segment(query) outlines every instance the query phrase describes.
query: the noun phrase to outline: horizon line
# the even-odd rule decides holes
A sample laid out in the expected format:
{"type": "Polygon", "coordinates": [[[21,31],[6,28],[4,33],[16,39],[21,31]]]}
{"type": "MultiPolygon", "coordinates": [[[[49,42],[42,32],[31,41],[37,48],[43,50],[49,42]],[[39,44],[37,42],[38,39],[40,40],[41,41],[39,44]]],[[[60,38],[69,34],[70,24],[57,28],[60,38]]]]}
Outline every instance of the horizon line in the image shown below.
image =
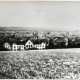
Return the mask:
{"type": "MultiPolygon", "coordinates": [[[[76,29],[78,30],[58,30],[55,28],[51,29],[53,28],[47,28],[49,27],[45,28],[41,27],[42,28],[36,27],[32,27],[20,26],[11,26],[13,27],[9,26],[0,26],[0,28],[4,28],[2,29],[6,28],[5,29],[9,28],[7,29],[11,28],[9,29],[14,28],[15,29],[16,28],[21,29],[19,28],[23,28],[23,30],[40,30],[51,31],[64,32],[79,32],[80,30],[76,29]]],[[[0,31],[1,31],[1,30],[0,29],[0,31]]]]}

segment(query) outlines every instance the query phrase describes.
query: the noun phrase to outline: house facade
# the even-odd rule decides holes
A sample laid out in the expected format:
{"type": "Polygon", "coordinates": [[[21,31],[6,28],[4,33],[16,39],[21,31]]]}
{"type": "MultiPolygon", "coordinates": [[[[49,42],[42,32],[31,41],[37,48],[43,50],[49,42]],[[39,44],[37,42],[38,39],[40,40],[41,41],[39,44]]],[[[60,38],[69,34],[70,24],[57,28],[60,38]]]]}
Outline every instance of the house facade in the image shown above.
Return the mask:
{"type": "MultiPolygon", "coordinates": [[[[30,49],[38,49],[39,50],[47,48],[46,47],[46,43],[43,42],[39,43],[34,42],[34,41],[29,40],[24,44],[20,44],[22,43],[17,44],[19,43],[13,43],[11,47],[11,49],[14,51],[16,51],[21,50],[19,51],[30,49]]],[[[4,44],[5,48],[10,48],[10,44],[8,43],[6,43],[4,44]]]]}
{"type": "Polygon", "coordinates": [[[15,51],[17,50],[17,45],[18,44],[14,43],[12,45],[12,50],[15,51]]]}
{"type": "Polygon", "coordinates": [[[20,50],[24,50],[24,45],[18,45],[15,43],[13,43],[12,46],[12,50],[15,51],[20,50]]]}
{"type": "Polygon", "coordinates": [[[54,46],[63,47],[61,46],[66,47],[68,46],[68,39],[67,38],[59,37],[54,37],[54,46]]]}
{"type": "Polygon", "coordinates": [[[32,41],[28,40],[25,45],[25,49],[29,49],[34,47],[34,45],[32,41]]]}
{"type": "Polygon", "coordinates": [[[38,43],[36,42],[37,41],[33,42],[29,40],[28,40],[26,44],[25,45],[25,49],[29,49],[33,48],[41,50],[39,49],[45,49],[46,48],[46,44],[43,42],[38,43]]]}
{"type": "Polygon", "coordinates": [[[5,49],[11,50],[11,48],[10,44],[6,42],[7,43],[3,43],[5,44],[3,45],[5,49]]]}
{"type": "Polygon", "coordinates": [[[45,49],[46,48],[46,44],[42,42],[41,44],[36,44],[34,45],[36,49],[40,49],[38,50],[45,49]]]}

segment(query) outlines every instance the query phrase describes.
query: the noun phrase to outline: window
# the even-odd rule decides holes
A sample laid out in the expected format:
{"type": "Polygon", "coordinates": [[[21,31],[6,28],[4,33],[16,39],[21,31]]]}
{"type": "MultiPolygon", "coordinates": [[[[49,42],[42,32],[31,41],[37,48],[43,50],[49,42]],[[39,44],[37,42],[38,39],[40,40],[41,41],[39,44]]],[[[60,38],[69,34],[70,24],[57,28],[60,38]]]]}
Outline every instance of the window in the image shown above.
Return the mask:
{"type": "Polygon", "coordinates": [[[31,46],[32,48],[32,45],[31,46]]]}
{"type": "Polygon", "coordinates": [[[30,42],[27,43],[30,44],[30,42]]]}
{"type": "Polygon", "coordinates": [[[23,48],[23,46],[20,47],[23,48]]]}
{"type": "Polygon", "coordinates": [[[29,47],[30,49],[30,45],[28,45],[29,47]]]}
{"type": "Polygon", "coordinates": [[[13,50],[16,51],[16,49],[13,50]]]}
{"type": "Polygon", "coordinates": [[[37,46],[40,47],[40,45],[37,46]]]}
{"type": "Polygon", "coordinates": [[[43,46],[44,48],[44,45],[43,46]]]}
{"type": "Polygon", "coordinates": [[[16,48],[16,46],[13,47],[16,48]]]}
{"type": "Polygon", "coordinates": [[[41,45],[40,46],[41,48],[41,45]]]}
{"type": "Polygon", "coordinates": [[[28,45],[25,46],[28,47],[28,45]]]}
{"type": "Polygon", "coordinates": [[[37,45],[34,46],[37,48],[37,45]]]}

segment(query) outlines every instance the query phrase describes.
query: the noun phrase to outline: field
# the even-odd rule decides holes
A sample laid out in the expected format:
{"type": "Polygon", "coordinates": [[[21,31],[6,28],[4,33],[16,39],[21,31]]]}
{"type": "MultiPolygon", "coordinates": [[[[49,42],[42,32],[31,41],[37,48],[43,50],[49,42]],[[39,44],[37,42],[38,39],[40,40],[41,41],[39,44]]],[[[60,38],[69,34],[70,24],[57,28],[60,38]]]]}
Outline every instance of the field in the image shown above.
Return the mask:
{"type": "Polygon", "coordinates": [[[74,49],[76,48],[71,48],[73,49],[59,49],[43,50],[35,50],[19,51],[4,51],[0,52],[0,79],[43,79],[41,78],[46,79],[63,79],[61,78],[68,79],[66,78],[71,79],[80,79],[80,48],[74,49]]]}

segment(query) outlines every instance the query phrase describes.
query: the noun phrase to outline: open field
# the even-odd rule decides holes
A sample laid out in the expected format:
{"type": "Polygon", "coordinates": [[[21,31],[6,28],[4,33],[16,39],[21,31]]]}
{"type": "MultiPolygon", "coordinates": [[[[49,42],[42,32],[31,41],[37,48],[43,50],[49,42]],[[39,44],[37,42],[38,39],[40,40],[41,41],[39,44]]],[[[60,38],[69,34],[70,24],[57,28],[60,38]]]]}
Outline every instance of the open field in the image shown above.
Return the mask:
{"type": "Polygon", "coordinates": [[[65,78],[72,79],[80,79],[80,48],[73,48],[71,49],[59,49],[43,50],[36,50],[20,51],[4,51],[0,52],[0,78],[3,79],[3,78],[8,79],[36,79],[34,78],[38,79],[40,78],[49,79],[59,79],[63,78],[67,79],[65,78]],[[50,62],[50,59],[54,60],[50,62]]]}

